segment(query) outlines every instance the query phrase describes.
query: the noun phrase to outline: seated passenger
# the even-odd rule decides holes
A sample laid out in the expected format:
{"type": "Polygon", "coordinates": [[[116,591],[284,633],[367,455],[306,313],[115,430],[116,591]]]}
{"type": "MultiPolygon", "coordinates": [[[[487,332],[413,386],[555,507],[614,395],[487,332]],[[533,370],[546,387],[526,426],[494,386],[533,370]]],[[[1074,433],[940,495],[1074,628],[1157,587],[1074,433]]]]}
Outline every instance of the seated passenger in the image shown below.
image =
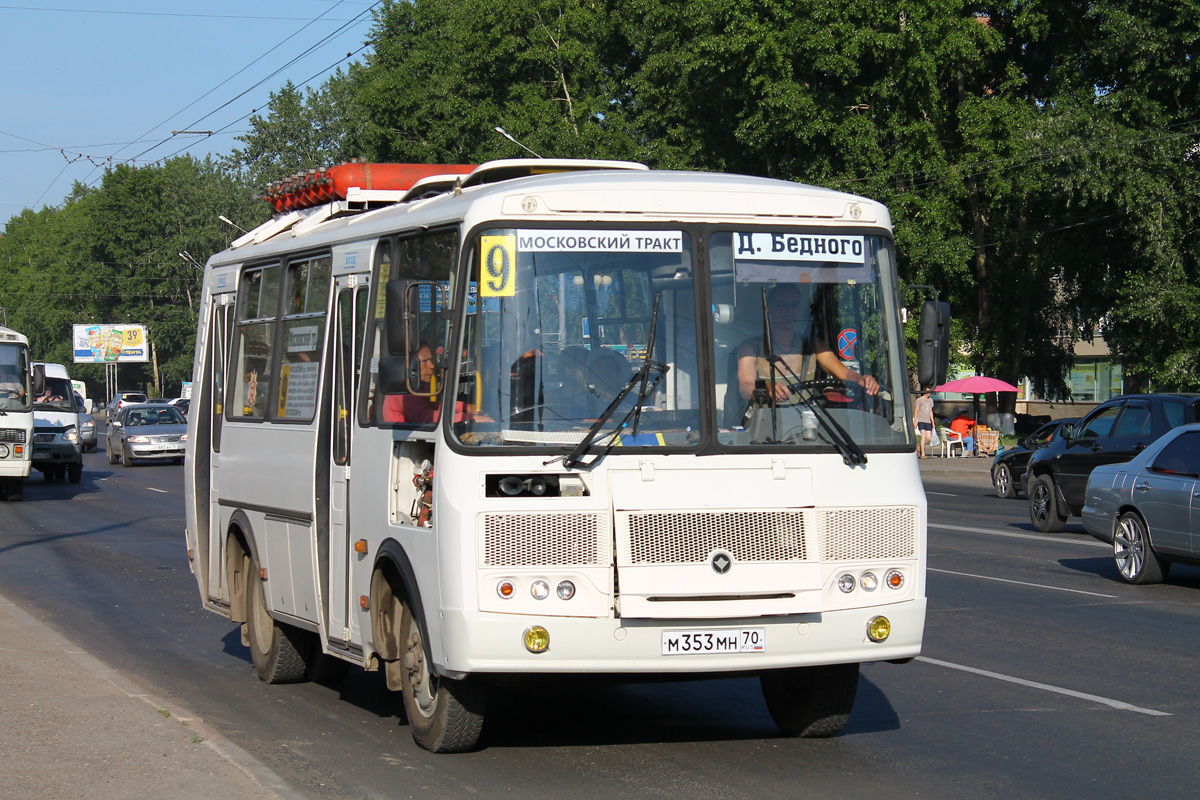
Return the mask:
{"type": "Polygon", "coordinates": [[[436,396],[429,396],[435,368],[430,347],[423,343],[418,348],[416,354],[419,365],[419,383],[413,388],[422,394],[389,394],[385,396],[382,411],[384,423],[426,424],[437,421],[439,412],[439,404],[436,396]]]}

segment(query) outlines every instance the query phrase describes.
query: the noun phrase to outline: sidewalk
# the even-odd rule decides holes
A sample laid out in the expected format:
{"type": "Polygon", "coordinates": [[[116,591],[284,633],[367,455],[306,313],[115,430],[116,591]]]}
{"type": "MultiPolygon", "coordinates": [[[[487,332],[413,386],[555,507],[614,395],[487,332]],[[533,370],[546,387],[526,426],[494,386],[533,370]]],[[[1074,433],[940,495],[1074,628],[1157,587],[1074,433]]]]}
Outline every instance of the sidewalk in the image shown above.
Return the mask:
{"type": "Polygon", "coordinates": [[[149,694],[0,596],[0,748],[4,765],[0,800],[39,798],[102,798],[106,800],[162,800],[237,797],[243,800],[302,800],[304,796],[287,786],[276,774],[186,711],[149,694]]]}

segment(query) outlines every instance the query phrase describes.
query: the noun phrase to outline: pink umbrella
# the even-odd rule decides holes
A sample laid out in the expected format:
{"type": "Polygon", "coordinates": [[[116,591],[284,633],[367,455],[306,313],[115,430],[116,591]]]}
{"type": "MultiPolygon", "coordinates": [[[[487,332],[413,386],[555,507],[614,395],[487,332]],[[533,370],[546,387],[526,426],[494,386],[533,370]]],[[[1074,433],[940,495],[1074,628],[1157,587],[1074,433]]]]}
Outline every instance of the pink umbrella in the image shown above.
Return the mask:
{"type": "Polygon", "coordinates": [[[953,392],[965,394],[975,394],[995,392],[1018,392],[1018,387],[998,379],[984,376],[973,376],[948,382],[933,388],[938,392],[953,392]]]}

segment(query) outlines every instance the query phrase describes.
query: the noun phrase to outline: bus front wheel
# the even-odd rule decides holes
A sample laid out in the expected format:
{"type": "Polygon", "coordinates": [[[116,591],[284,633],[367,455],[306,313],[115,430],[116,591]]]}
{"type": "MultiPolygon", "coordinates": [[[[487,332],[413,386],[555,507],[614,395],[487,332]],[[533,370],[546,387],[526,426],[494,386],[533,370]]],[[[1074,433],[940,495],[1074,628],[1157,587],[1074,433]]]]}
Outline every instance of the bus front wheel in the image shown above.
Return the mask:
{"type": "Polygon", "coordinates": [[[407,603],[403,603],[401,624],[399,630],[400,656],[402,660],[401,685],[404,708],[414,740],[422,748],[435,753],[463,752],[475,748],[482,732],[486,699],[486,687],[480,679],[472,677],[460,680],[452,680],[435,675],[426,657],[422,636],[407,603]]]}
{"type": "Polygon", "coordinates": [[[247,598],[247,632],[253,664],[258,677],[263,681],[269,683],[297,682],[305,679],[307,667],[306,657],[311,651],[307,632],[276,621],[270,616],[265,603],[264,582],[259,575],[258,565],[253,559],[249,559],[247,598]]]}
{"type": "Polygon", "coordinates": [[[859,674],[859,663],[851,663],[775,670],[761,674],[760,681],[765,701],[771,716],[779,728],[787,735],[809,738],[825,738],[834,736],[840,732],[848,721],[856,697],[859,674]]]}

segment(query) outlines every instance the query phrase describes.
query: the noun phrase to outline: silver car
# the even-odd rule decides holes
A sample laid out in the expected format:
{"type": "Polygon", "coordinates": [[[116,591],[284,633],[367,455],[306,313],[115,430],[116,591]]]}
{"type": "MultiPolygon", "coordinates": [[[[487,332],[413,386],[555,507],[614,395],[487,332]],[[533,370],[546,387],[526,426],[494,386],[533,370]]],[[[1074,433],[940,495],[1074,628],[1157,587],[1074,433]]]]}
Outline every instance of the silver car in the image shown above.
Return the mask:
{"type": "Polygon", "coordinates": [[[177,464],[183,463],[187,426],[185,418],[176,407],[163,404],[134,404],[123,407],[110,427],[107,440],[107,452],[109,463],[114,466],[119,460],[125,467],[130,467],[135,459],[154,460],[171,460],[177,464]]]}
{"type": "Polygon", "coordinates": [[[1200,505],[1195,501],[1200,495],[1200,423],[1175,428],[1151,444],[1129,462],[1097,466],[1089,475],[1082,517],[1084,526],[1094,537],[1112,544],[1115,562],[1122,579],[1135,585],[1162,581],[1173,562],[1200,563],[1200,505]]]}
{"type": "Polygon", "coordinates": [[[82,448],[85,453],[94,452],[97,448],[97,433],[94,419],[91,413],[87,411],[85,402],[77,391],[74,396],[79,417],[79,437],[82,448]]]}

